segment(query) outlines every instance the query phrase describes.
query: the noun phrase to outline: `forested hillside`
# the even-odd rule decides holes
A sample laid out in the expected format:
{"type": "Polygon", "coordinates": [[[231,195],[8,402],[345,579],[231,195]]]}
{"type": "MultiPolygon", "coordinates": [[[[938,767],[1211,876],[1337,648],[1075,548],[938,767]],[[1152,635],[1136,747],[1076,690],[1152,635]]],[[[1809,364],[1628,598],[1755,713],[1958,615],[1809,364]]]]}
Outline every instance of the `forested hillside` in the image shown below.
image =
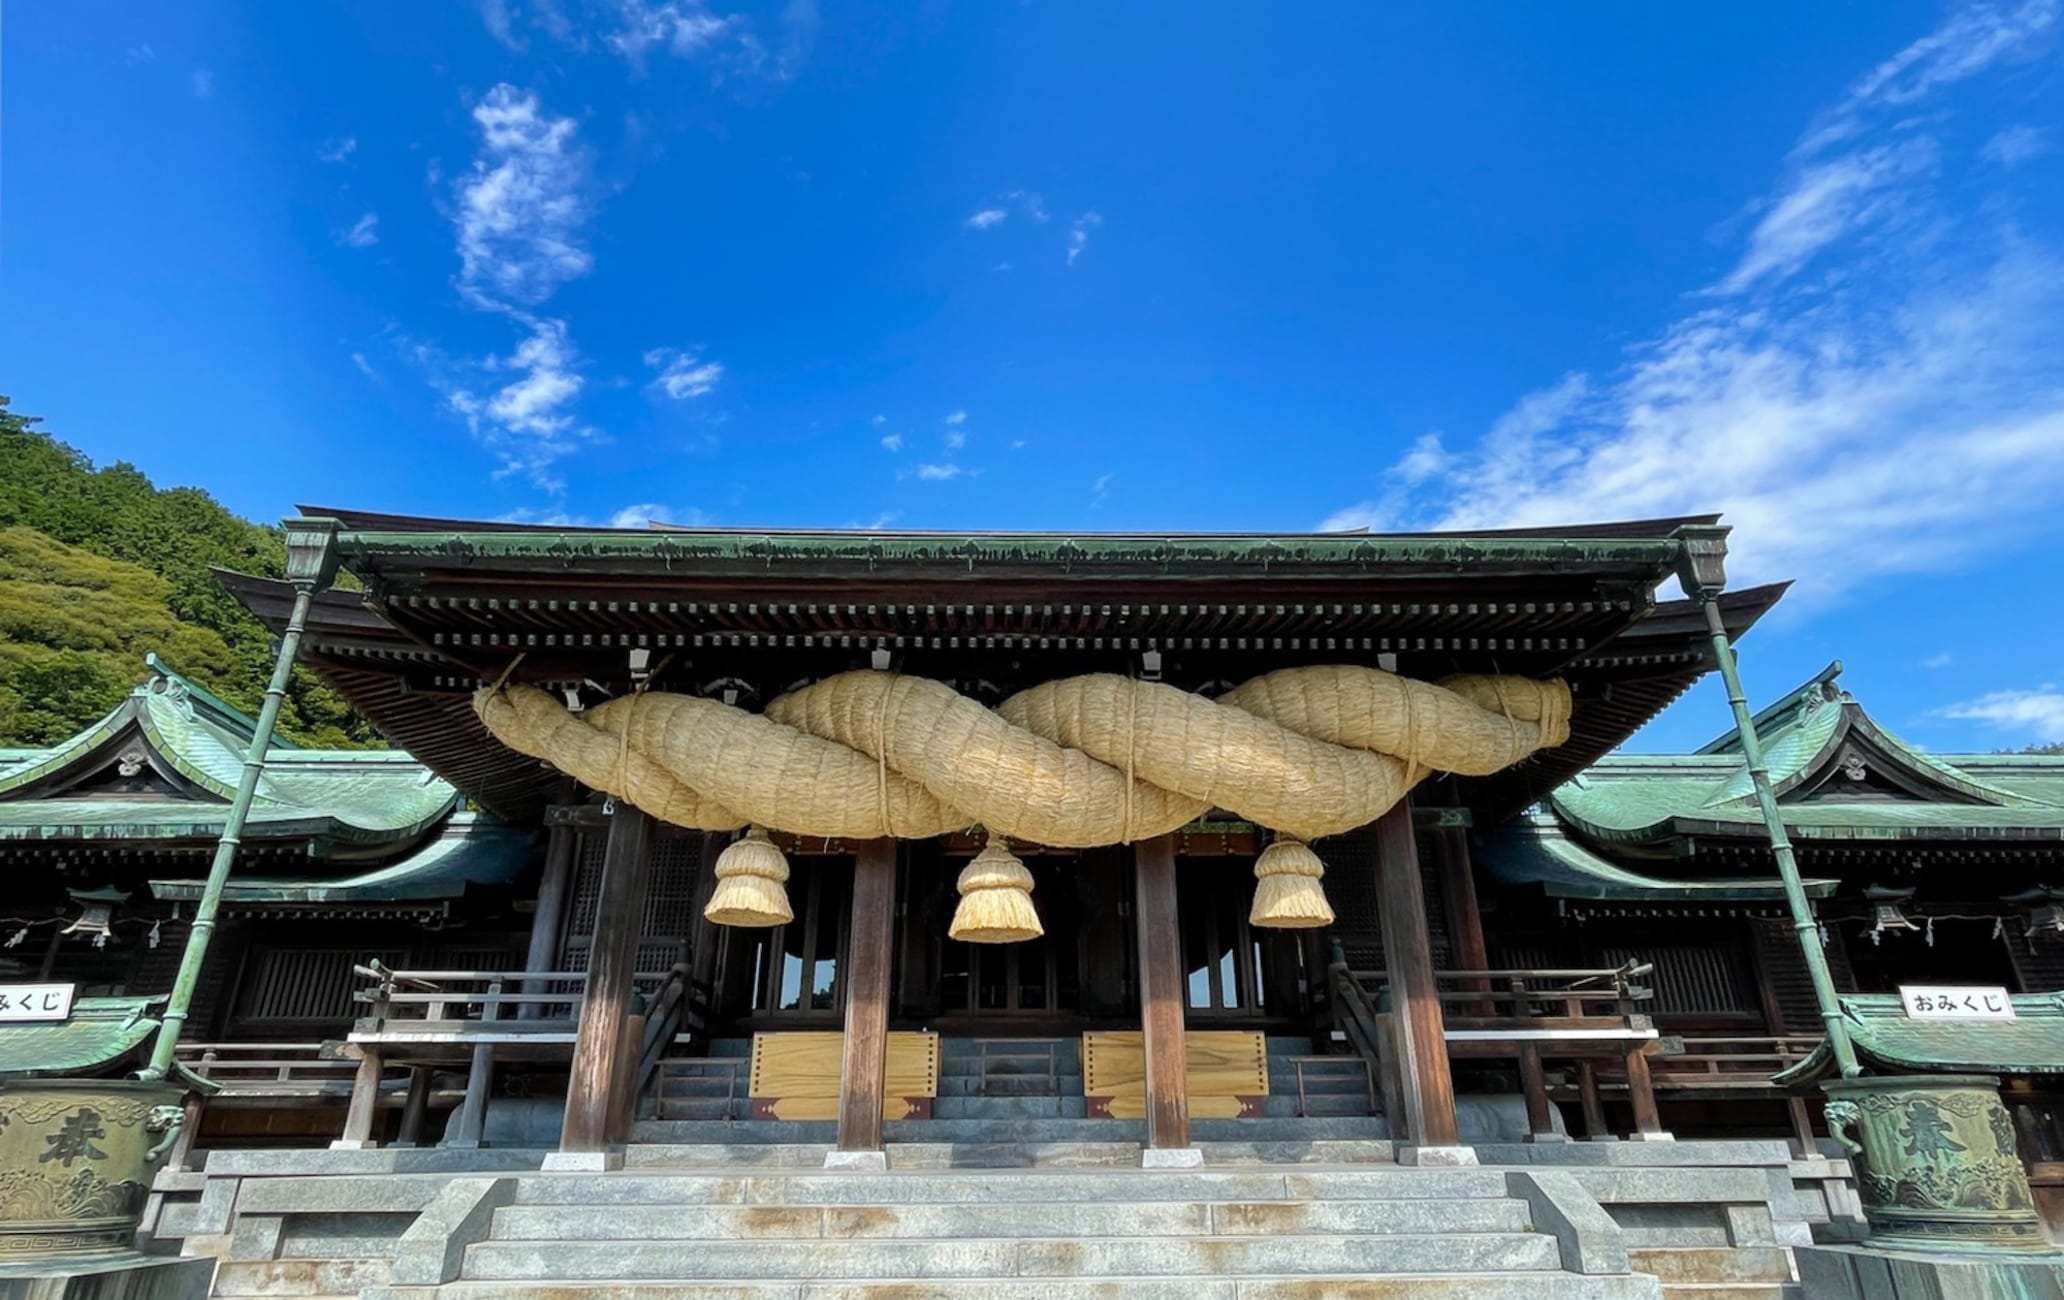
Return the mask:
{"type": "MultiPolygon", "coordinates": [[[[198,488],[157,489],[135,466],[119,463],[96,469],[84,455],[40,430],[37,419],[16,414],[0,396],[0,746],[41,746],[64,739],[103,715],[144,677],[147,651],[242,709],[255,712],[270,672],[272,636],[209,575],[211,565],[276,576],[283,573],[285,553],[279,530],[239,519],[198,488]]],[[[280,722],[287,736],[304,744],[347,747],[377,743],[374,733],[304,669],[295,674],[280,722]]]]}

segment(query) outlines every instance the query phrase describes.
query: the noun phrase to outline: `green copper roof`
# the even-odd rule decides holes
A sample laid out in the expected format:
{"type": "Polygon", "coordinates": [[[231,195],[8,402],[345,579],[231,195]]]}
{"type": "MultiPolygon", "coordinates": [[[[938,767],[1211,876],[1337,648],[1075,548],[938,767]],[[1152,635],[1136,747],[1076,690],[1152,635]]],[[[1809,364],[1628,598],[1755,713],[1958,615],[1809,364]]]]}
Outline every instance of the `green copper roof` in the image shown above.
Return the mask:
{"type": "MultiPolygon", "coordinates": [[[[0,766],[0,840],[207,838],[219,834],[241,775],[253,721],[152,658],[150,678],[102,720],[60,745],[0,766]],[[146,792],[108,784],[101,779],[116,766],[127,775],[153,772],[162,780],[146,792]]],[[[251,834],[257,837],[317,837],[353,843],[384,843],[419,835],[457,806],[457,792],[408,754],[390,751],[321,751],[276,744],[269,753],[251,814],[251,834]]]]}
{"type": "MultiPolygon", "coordinates": [[[[1911,1071],[1951,1073],[2064,1074],[2064,993],[2013,995],[2014,1020],[1913,1020],[1906,1017],[1899,996],[1887,994],[1851,995],[1840,999],[1844,1017],[1859,1057],[1872,1067],[1891,1072],[1911,1071]]],[[[1775,1077],[1778,1086],[1801,1086],[1829,1076],[1834,1068],[1824,1041],[1808,1058],[1775,1077]]]]}
{"type": "MultiPolygon", "coordinates": [[[[0,1078],[25,1078],[104,1075],[127,1063],[160,1026],[153,1009],[163,996],[136,998],[80,998],[75,1001],[71,1017],[62,1023],[0,1023],[0,1078]]],[[[175,1070],[182,1080],[209,1093],[217,1086],[180,1067],[175,1070]]]]}
{"type": "MultiPolygon", "coordinates": [[[[2027,756],[1938,758],[1915,749],[1877,725],[1859,704],[1835,686],[1839,663],[1761,714],[1758,729],[1787,826],[1800,841],[1850,839],[2064,839],[2064,764],[2030,760],[2027,756]],[[1849,768],[1862,775],[1846,784],[1830,781],[1849,768]]],[[[1685,836],[1761,836],[1762,827],[1736,734],[1732,730],[1691,755],[1609,756],[1552,793],[1552,810],[1583,838],[1602,843],[1651,843],[1685,836]]]]}
{"type": "MultiPolygon", "coordinates": [[[[1486,833],[1477,859],[1493,877],[1512,885],[1539,885],[1548,897],[1624,901],[1781,901],[1784,891],[1777,879],[1677,877],[1636,872],[1599,855],[1568,835],[1553,817],[1537,809],[1514,822],[1486,833]]],[[[1804,882],[1810,897],[1826,897],[1834,892],[1837,881],[1813,879],[1804,882]]]]}
{"type": "MultiPolygon", "coordinates": [[[[233,876],[225,887],[224,901],[231,904],[388,902],[449,899],[462,896],[469,884],[506,884],[518,877],[529,862],[534,834],[477,814],[455,813],[439,836],[410,856],[377,870],[331,879],[255,878],[233,876]]],[[[152,893],[161,900],[196,900],[202,895],[203,880],[151,880],[152,893]]]]}

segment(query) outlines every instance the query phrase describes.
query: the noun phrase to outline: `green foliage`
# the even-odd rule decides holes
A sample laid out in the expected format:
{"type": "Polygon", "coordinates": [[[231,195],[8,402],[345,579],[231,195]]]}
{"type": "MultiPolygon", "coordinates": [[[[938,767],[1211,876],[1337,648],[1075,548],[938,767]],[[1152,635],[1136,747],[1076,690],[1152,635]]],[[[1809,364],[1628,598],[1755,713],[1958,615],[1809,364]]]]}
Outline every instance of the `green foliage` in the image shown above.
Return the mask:
{"type": "MultiPolygon", "coordinates": [[[[279,577],[284,571],[284,541],[278,530],[244,522],[197,488],[156,489],[138,469],[124,462],[96,469],[84,455],[35,428],[39,421],[13,413],[0,395],[0,745],[48,745],[80,731],[114,706],[144,676],[147,651],[241,709],[255,712],[271,669],[273,636],[211,576],[211,565],[279,577]]],[[[306,745],[349,747],[379,743],[373,732],[309,672],[296,670],[280,719],[283,732],[306,745]]]]}

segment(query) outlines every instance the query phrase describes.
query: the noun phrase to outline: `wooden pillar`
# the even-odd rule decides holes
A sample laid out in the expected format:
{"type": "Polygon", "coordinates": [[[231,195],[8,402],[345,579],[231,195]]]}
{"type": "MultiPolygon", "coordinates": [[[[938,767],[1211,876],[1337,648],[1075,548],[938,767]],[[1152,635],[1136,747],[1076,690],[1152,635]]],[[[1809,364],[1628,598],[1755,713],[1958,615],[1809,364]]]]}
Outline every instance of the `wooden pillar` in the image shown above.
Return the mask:
{"type": "Polygon", "coordinates": [[[1669,1141],[1673,1136],[1661,1126],[1647,1055],[1640,1045],[1628,1051],[1625,1059],[1629,1093],[1635,1130],[1630,1136],[1633,1140],[1669,1141]]]}
{"type": "Polygon", "coordinates": [[[1148,1150],[1191,1149],[1184,1030],[1183,977],[1173,837],[1164,835],[1135,845],[1135,906],[1140,978],[1148,1150]]]}
{"type": "Polygon", "coordinates": [[[1423,886],[1421,880],[1409,798],[1373,824],[1379,884],[1380,923],[1396,1032],[1402,1115],[1392,1117],[1393,1135],[1415,1148],[1451,1151],[1458,1147],[1453,1088],[1444,1036],[1444,1018],[1432,964],[1423,886]]]}
{"type": "Polygon", "coordinates": [[[878,1153],[882,1146],[883,1115],[886,1097],[887,1013],[894,940],[894,906],[897,861],[896,840],[880,839],[861,845],[856,857],[845,976],[845,1026],[837,1142],[838,1152],[878,1153]]]}
{"type": "Polygon", "coordinates": [[[418,1066],[410,1067],[408,1084],[400,1124],[397,1146],[414,1148],[421,1145],[422,1133],[426,1117],[433,1072],[430,1066],[418,1066]]]}
{"type": "Polygon", "coordinates": [[[1577,1065],[1579,1093],[1584,1127],[1584,1136],[1587,1140],[1598,1141],[1610,1140],[1614,1137],[1609,1131],[1605,1117],[1594,1063],[1588,1060],[1580,1060],[1577,1065]]]}
{"type": "Polygon", "coordinates": [[[372,1134],[377,1111],[379,1089],[383,1070],[382,1056],[376,1047],[362,1049],[354,1079],[342,1136],[331,1143],[331,1149],[362,1149],[377,1146],[372,1134]]]}
{"type": "Polygon", "coordinates": [[[1522,1089],[1529,1132],[1527,1140],[1531,1142],[1561,1140],[1555,1130],[1543,1063],[1538,1043],[1523,1043],[1520,1048],[1519,1060],[1522,1089]]]}
{"type": "Polygon", "coordinates": [[[1802,1157],[1810,1157],[1818,1151],[1818,1139],[1814,1129],[1810,1110],[1805,1097],[1793,1096],[1787,1099],[1787,1106],[1802,1157]]]}
{"type": "Polygon", "coordinates": [[[652,820],[647,813],[618,801],[610,824],[589,958],[589,967],[572,1061],[560,1152],[600,1157],[607,1149],[610,1122],[622,1070],[630,1067],[620,1059],[634,986],[635,969],[651,860],[652,820]]]}
{"type": "Polygon", "coordinates": [[[454,1148],[471,1149],[480,1147],[483,1141],[485,1113],[491,1088],[493,1071],[493,1048],[484,1044],[473,1048],[462,1101],[451,1125],[446,1145],[454,1148]]]}
{"type": "MultiPolygon", "coordinates": [[[[1441,880],[1454,966],[1458,970],[1487,971],[1490,964],[1466,830],[1460,827],[1442,827],[1437,831],[1441,848],[1441,880]]],[[[1468,1014],[1487,1016],[1493,1014],[1492,1004],[1473,1004],[1468,1014]]],[[[1472,990],[1490,991],[1489,980],[1471,980],[1464,986],[1472,990]]]]}
{"type": "MultiPolygon", "coordinates": [[[[565,907],[575,848],[579,839],[579,829],[570,825],[551,826],[534,910],[524,971],[528,973],[550,972],[558,968],[560,933],[564,923],[565,907]]],[[[539,1018],[546,1009],[543,1004],[529,1003],[518,1008],[518,1018],[539,1018]]],[[[526,982],[518,985],[519,992],[540,993],[547,991],[543,983],[526,982]]]]}

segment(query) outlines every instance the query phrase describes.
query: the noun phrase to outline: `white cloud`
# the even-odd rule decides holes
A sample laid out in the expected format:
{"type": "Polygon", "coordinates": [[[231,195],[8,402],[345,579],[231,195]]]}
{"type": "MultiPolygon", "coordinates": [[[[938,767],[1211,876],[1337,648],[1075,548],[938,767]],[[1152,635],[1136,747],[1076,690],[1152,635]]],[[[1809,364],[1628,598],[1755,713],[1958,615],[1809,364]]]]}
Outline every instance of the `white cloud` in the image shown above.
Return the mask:
{"type": "Polygon", "coordinates": [[[2042,743],[2064,741],[2064,691],[2047,684],[2035,690],[2000,690],[1940,710],[1940,715],[1946,718],[1984,722],[2004,731],[2009,731],[2042,743]]]}
{"type": "Polygon", "coordinates": [[[1980,152],[1983,159],[2007,167],[2011,167],[2046,152],[2049,146],[2047,135],[2044,131],[2025,125],[2018,125],[2003,129],[1990,138],[1980,152]]]}
{"type": "Polygon", "coordinates": [[[1930,655],[1920,662],[1922,667],[1932,670],[1937,670],[1948,666],[1954,661],[1952,656],[1947,650],[1930,655]]]}
{"type": "Polygon", "coordinates": [[[648,52],[657,47],[678,58],[689,58],[711,48],[731,29],[734,19],[713,14],[701,0],[666,0],[662,3],[649,3],[645,0],[619,0],[617,28],[605,37],[605,42],[635,66],[641,66],[648,52]]]}
{"type": "Polygon", "coordinates": [[[507,0],[479,0],[478,8],[484,25],[495,40],[509,50],[521,50],[524,44],[514,31],[511,11],[507,0]]]}
{"type": "Polygon", "coordinates": [[[903,445],[903,437],[899,434],[888,434],[880,438],[880,445],[891,453],[900,451],[903,445]]]}
{"type": "Polygon", "coordinates": [[[917,479],[928,481],[947,481],[960,477],[964,472],[960,466],[952,464],[943,464],[925,463],[919,465],[915,472],[917,479]]]}
{"type": "Polygon", "coordinates": [[[646,352],[643,357],[645,365],[660,371],[650,385],[676,401],[704,396],[713,391],[724,374],[724,367],[718,362],[704,360],[697,354],[669,348],[656,348],[646,352]]]}
{"type": "Polygon", "coordinates": [[[1114,477],[1112,473],[1106,472],[1095,479],[1091,486],[1090,497],[1090,505],[1094,507],[1103,504],[1108,497],[1109,487],[1114,477]]]}
{"type": "Polygon", "coordinates": [[[1037,223],[1047,223],[1050,219],[1042,195],[1037,192],[1020,189],[1009,192],[1005,197],[1006,201],[1016,204],[1028,219],[1037,223]]]}
{"type": "Polygon", "coordinates": [[[592,433],[576,423],[572,408],[585,383],[578,372],[578,360],[563,320],[530,318],[531,332],[509,356],[490,358],[477,367],[488,375],[512,374],[516,376],[482,393],[469,386],[447,386],[447,402],[502,461],[497,478],[521,474],[546,490],[563,490],[563,483],[550,473],[550,466],[575,448],[592,433]]]}
{"type": "Polygon", "coordinates": [[[967,410],[962,409],[952,412],[943,418],[943,423],[948,426],[957,426],[964,425],[969,418],[967,410]]]}
{"type": "Polygon", "coordinates": [[[1009,445],[1012,450],[1021,450],[1027,445],[1025,439],[1013,439],[1009,445]]]}
{"type": "Polygon", "coordinates": [[[981,209],[966,218],[963,225],[976,230],[986,230],[1002,223],[1009,217],[1006,209],[991,207],[981,209]]]}
{"type": "Polygon", "coordinates": [[[356,368],[369,379],[380,381],[382,377],[369,361],[363,352],[354,351],[350,354],[350,358],[356,368]]]}
{"type": "Polygon", "coordinates": [[[157,54],[153,46],[148,43],[143,43],[129,48],[125,52],[125,60],[129,65],[133,66],[155,61],[157,54]]]}
{"type": "Polygon", "coordinates": [[[320,161],[327,163],[343,163],[357,150],[357,140],[351,136],[329,138],[317,149],[317,156],[320,161]]]}
{"type": "Polygon", "coordinates": [[[461,291],[481,306],[537,305],[567,281],[587,274],[593,261],[582,243],[582,228],[589,214],[585,192],[585,158],[576,141],[577,123],[570,117],[553,117],[543,108],[537,95],[504,83],[489,90],[471,114],[483,135],[482,149],[456,187],[461,291]]]}
{"type": "Polygon", "coordinates": [[[1103,220],[1099,214],[1093,211],[1083,213],[1071,224],[1067,252],[1067,264],[1072,266],[1088,246],[1091,231],[1103,224],[1103,220]]]}
{"type": "Polygon", "coordinates": [[[1794,600],[1822,598],[1881,575],[1946,569],[2047,526],[2064,486],[2064,251],[2009,224],[1996,193],[1966,198],[1941,192],[1930,180],[1953,140],[1940,111],[1914,107],[1931,90],[2017,54],[2007,34],[2038,31],[2054,10],[2034,4],[1999,22],[1962,13],[1863,80],[1793,151],[1779,195],[1746,238],[1733,269],[1608,374],[1571,374],[1520,401],[1470,446],[1421,439],[1379,482],[1373,496],[1328,518],[1325,527],[1509,527],[1723,511],[1735,527],[1729,576],[1737,583],[1799,577],[1794,600]]]}
{"type": "Polygon", "coordinates": [[[191,75],[191,88],[195,97],[204,100],[212,98],[215,90],[215,75],[211,70],[197,69],[191,75]]]}
{"type": "Polygon", "coordinates": [[[339,241],[349,247],[358,248],[370,247],[378,243],[377,225],[379,220],[377,214],[368,212],[360,217],[348,231],[342,232],[339,236],[339,241]]]}
{"type": "Polygon", "coordinates": [[[870,423],[877,428],[883,427],[888,423],[888,419],[885,414],[878,413],[871,417],[870,423]]]}

